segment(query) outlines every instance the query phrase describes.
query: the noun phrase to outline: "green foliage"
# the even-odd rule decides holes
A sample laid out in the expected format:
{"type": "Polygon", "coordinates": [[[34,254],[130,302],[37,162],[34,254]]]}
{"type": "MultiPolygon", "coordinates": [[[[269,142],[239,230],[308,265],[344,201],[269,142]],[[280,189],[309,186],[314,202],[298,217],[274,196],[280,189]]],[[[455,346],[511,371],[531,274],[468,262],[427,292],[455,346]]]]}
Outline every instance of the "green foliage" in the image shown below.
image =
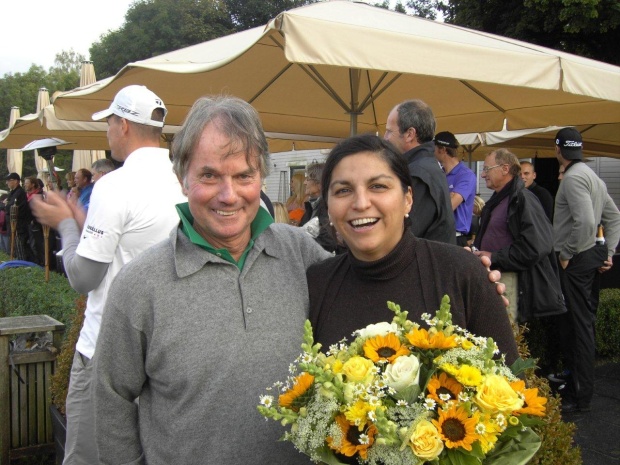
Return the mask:
{"type": "Polygon", "coordinates": [[[597,352],[599,356],[612,358],[616,359],[620,358],[620,323],[620,289],[602,289],[600,293],[599,304],[596,322],[596,342],[597,352]]]}
{"type": "Polygon", "coordinates": [[[86,300],[85,296],[80,296],[76,301],[75,309],[72,311],[70,328],[65,334],[65,339],[61,347],[61,351],[57,359],[57,364],[55,372],[51,379],[51,394],[52,402],[62,414],[65,414],[65,407],[68,390],[71,369],[76,345],[84,318],[84,312],[86,304],[86,300]]]}
{"type": "Polygon", "coordinates": [[[118,31],[110,31],[102,36],[100,41],[93,44],[89,51],[99,79],[114,75],[128,63],[152,57],[229,34],[234,31],[233,24],[227,12],[224,2],[219,0],[142,0],[132,4],[126,14],[123,26],[118,31]]]}
{"type": "MultiPolygon", "coordinates": [[[[541,423],[533,428],[540,438],[541,442],[540,448],[531,460],[528,465],[582,465],[581,449],[574,444],[573,439],[576,427],[574,423],[569,423],[562,421],[560,406],[560,397],[552,395],[550,387],[546,378],[537,376],[534,369],[530,369],[525,372],[525,381],[528,388],[538,388],[539,394],[547,398],[545,417],[541,423]]],[[[517,340],[520,357],[524,359],[530,358],[530,352],[524,337],[526,329],[522,325],[517,335],[517,340]]]]}
{"type": "Polygon", "coordinates": [[[318,0],[223,0],[226,6],[237,31],[245,30],[253,27],[262,26],[266,24],[280,13],[287,10],[316,2],[318,0]]]}
{"type": "Polygon", "coordinates": [[[410,8],[414,4],[424,4],[441,11],[446,22],[513,38],[614,64],[620,64],[620,56],[616,50],[616,44],[620,39],[620,9],[617,0],[490,0],[482,2],[478,0],[450,0],[444,3],[440,0],[415,0],[407,3],[410,8]]]}
{"type": "MultiPolygon", "coordinates": [[[[80,295],[71,288],[65,276],[55,272],[50,272],[49,281],[45,283],[45,272],[43,268],[33,267],[20,267],[0,270],[0,313],[0,317],[35,315],[45,314],[65,324],[68,332],[72,322],[76,299],[80,295]]],[[[0,254],[0,260],[5,261],[9,259],[6,255],[0,254]]]]}

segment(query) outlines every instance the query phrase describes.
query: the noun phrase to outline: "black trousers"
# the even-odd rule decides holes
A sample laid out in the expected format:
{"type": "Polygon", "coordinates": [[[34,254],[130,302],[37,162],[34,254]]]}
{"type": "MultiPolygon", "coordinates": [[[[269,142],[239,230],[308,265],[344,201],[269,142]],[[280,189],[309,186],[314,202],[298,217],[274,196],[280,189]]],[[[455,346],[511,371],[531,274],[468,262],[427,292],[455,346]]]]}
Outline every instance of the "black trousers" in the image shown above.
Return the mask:
{"type": "Polygon", "coordinates": [[[561,319],[563,323],[561,342],[565,358],[571,371],[571,379],[570,392],[579,406],[589,405],[594,391],[595,333],[596,310],[592,305],[591,294],[597,271],[607,257],[607,249],[603,246],[596,246],[574,256],[570,261],[566,269],[559,267],[561,284],[568,311],[565,318],[561,319]]]}

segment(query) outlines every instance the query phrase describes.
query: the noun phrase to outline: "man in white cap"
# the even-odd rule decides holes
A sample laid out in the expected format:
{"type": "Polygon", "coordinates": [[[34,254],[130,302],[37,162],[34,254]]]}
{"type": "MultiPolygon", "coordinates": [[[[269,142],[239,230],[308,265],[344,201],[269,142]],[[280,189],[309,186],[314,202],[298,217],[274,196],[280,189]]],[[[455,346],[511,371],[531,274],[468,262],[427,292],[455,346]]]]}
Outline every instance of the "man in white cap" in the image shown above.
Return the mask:
{"type": "Polygon", "coordinates": [[[612,265],[612,258],[620,238],[620,212],[609,195],[605,184],[583,161],[581,134],[574,128],[568,127],[560,130],[556,135],[555,144],[556,157],[564,171],[563,179],[556,195],[553,225],[554,229],[555,251],[559,258],[561,283],[568,311],[566,320],[559,320],[567,325],[559,330],[563,333],[559,339],[565,344],[562,348],[570,374],[566,388],[562,392],[562,408],[564,412],[589,411],[594,387],[595,340],[594,329],[596,315],[592,303],[592,288],[596,273],[608,270],[612,265]],[[596,245],[597,224],[603,225],[606,243],[596,245]]]}
{"type": "Polygon", "coordinates": [[[81,293],[88,293],[84,322],[76,348],[67,400],[67,434],[64,464],[99,464],[95,438],[93,397],[91,393],[92,359],[95,353],[102,315],[110,284],[121,268],[143,251],[166,238],[179,221],[174,205],[185,201],[180,184],[173,172],[168,150],[160,148],[160,139],[167,110],[160,98],[144,86],[132,85],[120,90],[109,108],[93,115],[94,120],[107,119],[108,127],[107,135],[113,159],[125,164],[98,181],[93,191],[86,219],[81,211],[54,193],[48,193],[46,201],[41,200],[33,201],[34,213],[40,222],[49,225],[60,232],[63,245],[63,264],[72,287],[81,293]],[[149,179],[152,188],[145,192],[143,186],[136,179],[149,179]]]}

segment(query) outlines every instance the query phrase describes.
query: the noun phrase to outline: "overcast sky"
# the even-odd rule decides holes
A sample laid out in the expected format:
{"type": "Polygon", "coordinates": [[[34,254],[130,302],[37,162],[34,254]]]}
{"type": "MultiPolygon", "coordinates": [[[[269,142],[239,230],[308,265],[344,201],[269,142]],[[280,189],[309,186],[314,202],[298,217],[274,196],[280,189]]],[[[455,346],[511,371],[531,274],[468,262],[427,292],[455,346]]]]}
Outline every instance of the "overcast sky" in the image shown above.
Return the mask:
{"type": "Polygon", "coordinates": [[[9,73],[26,72],[32,64],[40,65],[47,71],[54,63],[56,54],[72,49],[89,59],[88,50],[93,42],[98,41],[101,35],[111,30],[116,30],[123,24],[126,11],[134,0],[17,0],[8,2],[4,2],[0,30],[0,78],[9,73]]]}
{"type": "MultiPolygon", "coordinates": [[[[101,35],[111,30],[117,30],[123,24],[125,14],[133,0],[3,0],[2,19],[0,26],[0,78],[9,73],[26,72],[32,64],[40,65],[47,71],[54,63],[56,54],[72,49],[89,59],[89,49],[92,44],[100,39],[101,35]]],[[[393,7],[397,0],[389,0],[393,7]]]]}

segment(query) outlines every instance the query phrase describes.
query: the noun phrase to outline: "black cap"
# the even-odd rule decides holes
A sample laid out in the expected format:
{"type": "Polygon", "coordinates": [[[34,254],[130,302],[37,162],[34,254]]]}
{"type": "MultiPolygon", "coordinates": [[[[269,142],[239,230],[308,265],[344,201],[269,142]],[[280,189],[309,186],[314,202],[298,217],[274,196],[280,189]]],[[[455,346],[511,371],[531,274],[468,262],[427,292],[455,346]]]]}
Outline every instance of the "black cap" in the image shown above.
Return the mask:
{"type": "Polygon", "coordinates": [[[441,146],[453,148],[455,149],[459,147],[458,141],[452,132],[444,131],[437,134],[434,139],[435,144],[441,146]]]}
{"type": "Polygon", "coordinates": [[[567,160],[578,160],[582,159],[582,149],[583,143],[581,134],[573,127],[562,128],[555,136],[555,143],[560,149],[563,158],[567,160]]]}
{"type": "Polygon", "coordinates": [[[21,179],[19,174],[14,172],[11,172],[6,178],[6,180],[15,180],[20,181],[21,179]]]}

